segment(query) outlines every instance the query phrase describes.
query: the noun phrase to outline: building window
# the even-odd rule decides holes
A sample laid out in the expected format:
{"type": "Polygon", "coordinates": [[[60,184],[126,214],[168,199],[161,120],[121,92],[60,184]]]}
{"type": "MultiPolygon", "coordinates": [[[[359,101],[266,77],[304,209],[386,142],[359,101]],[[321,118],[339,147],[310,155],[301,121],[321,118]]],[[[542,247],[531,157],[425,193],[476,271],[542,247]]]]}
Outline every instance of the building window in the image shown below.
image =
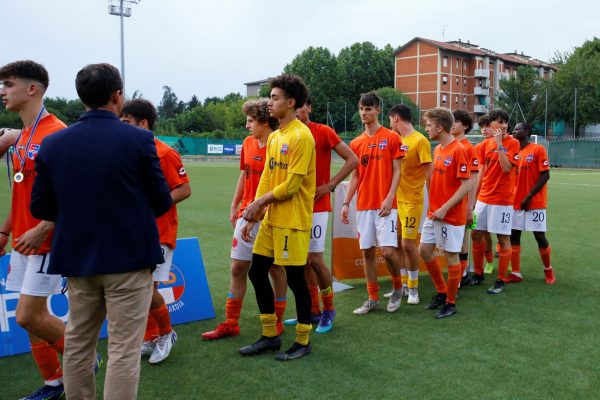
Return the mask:
{"type": "Polygon", "coordinates": [[[466,105],[467,103],[467,97],[465,96],[463,96],[463,104],[466,105]]]}
{"type": "Polygon", "coordinates": [[[466,87],[467,87],[467,79],[465,78],[463,78],[463,86],[466,87]]]}
{"type": "Polygon", "coordinates": [[[442,97],[442,103],[445,104],[446,104],[447,100],[447,95],[443,94],[442,97]]]}
{"type": "Polygon", "coordinates": [[[455,96],[455,103],[457,106],[459,102],[458,97],[459,96],[455,96]]]}
{"type": "Polygon", "coordinates": [[[463,70],[466,70],[467,64],[467,62],[465,61],[463,61],[463,70]]]}
{"type": "Polygon", "coordinates": [[[448,77],[447,75],[443,75],[442,78],[442,82],[445,86],[446,85],[448,81],[448,77]]]}
{"type": "Polygon", "coordinates": [[[456,77],[455,82],[457,87],[458,85],[459,87],[459,77],[456,77]]]}
{"type": "Polygon", "coordinates": [[[443,67],[447,67],[448,65],[448,57],[446,56],[444,57],[443,58],[443,67]]]}

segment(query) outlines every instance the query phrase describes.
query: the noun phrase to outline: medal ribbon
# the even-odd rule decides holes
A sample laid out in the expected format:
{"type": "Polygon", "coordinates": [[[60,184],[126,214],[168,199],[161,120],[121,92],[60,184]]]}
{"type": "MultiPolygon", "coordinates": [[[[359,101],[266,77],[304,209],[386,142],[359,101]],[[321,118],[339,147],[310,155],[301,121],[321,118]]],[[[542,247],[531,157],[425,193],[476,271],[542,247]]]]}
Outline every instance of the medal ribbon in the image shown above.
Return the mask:
{"type": "MultiPolygon", "coordinates": [[[[17,139],[14,145],[14,152],[20,163],[20,167],[19,171],[17,171],[13,161],[13,172],[18,172],[22,172],[25,164],[28,150],[40,120],[45,110],[45,106],[43,104],[41,109],[37,116],[28,139],[23,156],[20,155],[19,151],[18,144],[21,138],[23,131],[22,130],[17,139]]],[[[9,181],[9,187],[11,184],[11,179],[9,159],[7,155],[7,166],[9,181]]]]}

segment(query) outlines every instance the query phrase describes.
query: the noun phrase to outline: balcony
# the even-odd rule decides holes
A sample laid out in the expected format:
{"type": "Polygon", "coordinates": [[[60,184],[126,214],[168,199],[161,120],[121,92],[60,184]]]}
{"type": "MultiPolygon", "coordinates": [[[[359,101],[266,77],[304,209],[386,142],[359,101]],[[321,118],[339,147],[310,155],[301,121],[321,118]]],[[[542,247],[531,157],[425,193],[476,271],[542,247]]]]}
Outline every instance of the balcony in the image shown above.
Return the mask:
{"type": "Polygon", "coordinates": [[[500,72],[499,75],[499,79],[501,80],[505,80],[510,78],[510,74],[507,72],[500,72]]]}
{"type": "Polygon", "coordinates": [[[480,96],[488,96],[489,94],[489,88],[481,87],[475,87],[474,90],[474,94],[480,96]]]}
{"type": "Polygon", "coordinates": [[[490,74],[490,70],[488,69],[475,69],[474,76],[477,78],[489,78],[490,74]]]}
{"type": "Polygon", "coordinates": [[[488,112],[489,111],[489,107],[486,105],[474,105],[473,112],[477,114],[484,114],[488,112]]]}

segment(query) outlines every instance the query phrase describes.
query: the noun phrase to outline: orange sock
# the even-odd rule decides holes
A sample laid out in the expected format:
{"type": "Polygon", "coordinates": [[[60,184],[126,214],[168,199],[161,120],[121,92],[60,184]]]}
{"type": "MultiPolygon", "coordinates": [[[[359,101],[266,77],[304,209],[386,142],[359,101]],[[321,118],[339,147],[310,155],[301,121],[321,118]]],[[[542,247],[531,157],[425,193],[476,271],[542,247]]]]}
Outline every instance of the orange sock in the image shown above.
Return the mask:
{"type": "Polygon", "coordinates": [[[226,323],[230,325],[234,326],[238,325],[240,315],[243,302],[243,298],[238,298],[228,297],[226,301],[226,323]]]}
{"type": "Polygon", "coordinates": [[[63,374],[57,351],[52,348],[46,341],[31,344],[32,355],[45,382],[45,384],[56,385],[61,383],[63,374]]]}
{"type": "Polygon", "coordinates": [[[472,241],[472,255],[475,274],[482,275],[484,271],[484,265],[485,241],[472,241]]]}
{"type": "Polygon", "coordinates": [[[498,251],[498,255],[499,254],[501,250],[501,246],[499,242],[496,242],[496,247],[495,245],[496,251],[497,253],[498,251]]]}
{"type": "Polygon", "coordinates": [[[519,274],[520,272],[520,259],[521,249],[520,245],[512,245],[512,249],[511,264],[512,272],[515,273],[519,274]]]}
{"type": "Polygon", "coordinates": [[[540,248],[539,251],[541,258],[545,268],[548,269],[551,267],[551,262],[550,258],[551,252],[551,248],[549,245],[547,248],[543,249],[540,248]]]}
{"type": "Polygon", "coordinates": [[[314,315],[319,315],[320,313],[319,292],[319,287],[315,285],[308,285],[311,301],[311,314],[314,315]]]}
{"type": "Polygon", "coordinates": [[[461,273],[461,277],[463,276],[468,266],[468,260],[460,260],[461,273]]]}
{"type": "Polygon", "coordinates": [[[150,313],[155,320],[158,326],[160,336],[164,336],[172,331],[172,329],[169,312],[166,304],[164,304],[158,308],[150,309],[150,313]]]}
{"type": "Polygon", "coordinates": [[[426,264],[427,268],[438,294],[447,294],[447,288],[441,268],[436,258],[426,264]]]}
{"type": "Polygon", "coordinates": [[[401,276],[393,276],[391,277],[393,289],[395,290],[399,290],[401,289],[403,285],[402,278],[401,276]]]}
{"type": "Polygon", "coordinates": [[[331,286],[326,289],[320,291],[320,295],[323,306],[323,310],[333,311],[335,308],[333,303],[334,293],[333,289],[331,286]]]}
{"type": "Polygon", "coordinates": [[[369,299],[372,300],[379,301],[379,284],[376,282],[370,283],[372,282],[368,282],[367,284],[367,288],[369,299]]]}
{"type": "Polygon", "coordinates": [[[505,249],[501,248],[499,252],[498,273],[498,279],[502,279],[503,280],[507,272],[509,264],[511,260],[512,254],[512,250],[511,248],[505,249]]]}
{"type": "Polygon", "coordinates": [[[64,335],[60,340],[52,344],[48,343],[54,350],[60,354],[63,354],[64,352],[64,335]]]}
{"type": "Polygon", "coordinates": [[[144,335],[144,341],[151,341],[155,339],[155,338],[159,336],[159,330],[158,325],[153,316],[152,313],[149,312],[146,329],[144,335]]]}
{"type": "Polygon", "coordinates": [[[460,283],[462,275],[461,274],[461,265],[459,264],[448,266],[448,273],[447,296],[447,302],[453,304],[456,302],[456,297],[460,283]]]}
{"type": "Polygon", "coordinates": [[[277,318],[277,323],[281,323],[283,320],[283,315],[284,315],[287,303],[286,297],[282,297],[284,298],[276,298],[274,301],[275,314],[277,318]]]}
{"type": "Polygon", "coordinates": [[[492,251],[490,250],[486,251],[485,252],[485,259],[487,263],[493,263],[494,259],[494,255],[492,251]]]}

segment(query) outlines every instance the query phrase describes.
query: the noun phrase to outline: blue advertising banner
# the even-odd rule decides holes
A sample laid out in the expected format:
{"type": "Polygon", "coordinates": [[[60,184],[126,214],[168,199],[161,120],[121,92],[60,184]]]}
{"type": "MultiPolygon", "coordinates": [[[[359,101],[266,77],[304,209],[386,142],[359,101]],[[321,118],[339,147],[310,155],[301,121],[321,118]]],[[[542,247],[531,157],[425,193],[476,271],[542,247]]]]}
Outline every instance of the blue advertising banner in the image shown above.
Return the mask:
{"type": "Polygon", "coordinates": [[[223,154],[228,155],[232,155],[236,154],[236,145],[234,144],[225,144],[223,147],[223,154]]]}
{"type": "MultiPolygon", "coordinates": [[[[199,242],[197,238],[177,239],[177,246],[175,250],[169,280],[159,284],[158,289],[163,296],[168,307],[173,325],[195,321],[214,318],[215,314],[202,258],[199,242]]],[[[0,357],[4,357],[29,352],[30,348],[27,332],[16,324],[15,314],[19,293],[5,291],[5,283],[11,255],[6,255],[0,258],[0,357]]],[[[48,306],[50,313],[66,322],[68,314],[68,293],[55,295],[48,297],[48,306]]],[[[100,338],[107,338],[107,324],[105,321],[101,333],[100,338]]]]}

